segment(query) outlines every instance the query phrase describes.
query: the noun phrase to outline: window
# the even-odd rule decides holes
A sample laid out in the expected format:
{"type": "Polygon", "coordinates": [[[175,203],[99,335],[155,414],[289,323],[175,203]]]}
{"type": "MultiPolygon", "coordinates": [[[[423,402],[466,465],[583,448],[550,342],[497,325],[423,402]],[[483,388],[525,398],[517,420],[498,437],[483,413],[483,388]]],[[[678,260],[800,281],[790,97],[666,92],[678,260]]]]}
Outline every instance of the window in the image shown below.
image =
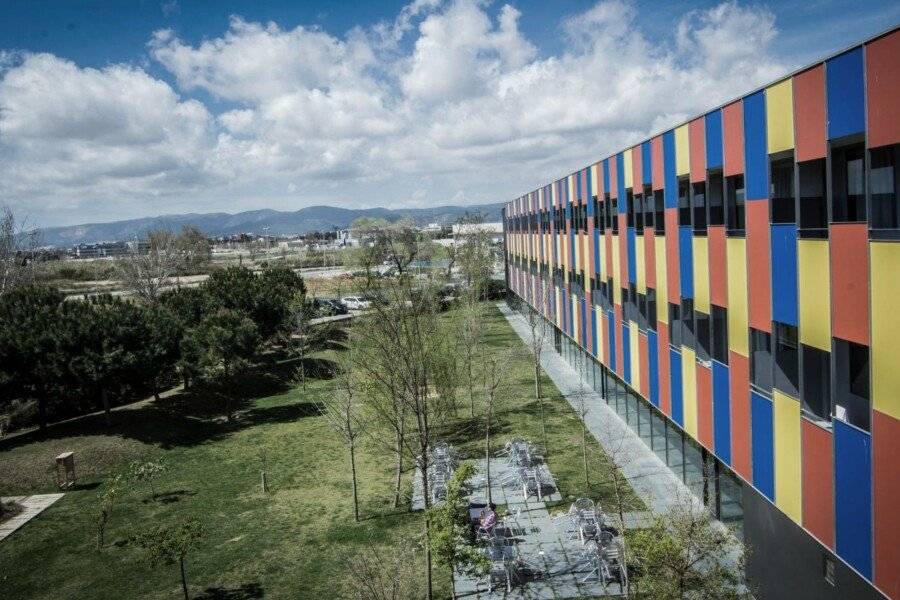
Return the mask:
{"type": "Polygon", "coordinates": [[[627,290],[622,289],[627,300],[625,311],[625,320],[638,321],[637,308],[638,299],[635,284],[632,283],[627,290]]]}
{"type": "Polygon", "coordinates": [[[626,190],[626,195],[627,227],[635,227],[635,198],[631,189],[626,190]]]}
{"type": "Polygon", "coordinates": [[[727,328],[727,312],[725,308],[712,305],[712,358],[717,361],[724,364],[728,365],[728,352],[727,341],[728,337],[727,328]]]}
{"type": "Polygon", "coordinates": [[[694,307],[693,300],[689,299],[682,299],[681,306],[682,340],[682,345],[691,348],[695,347],[694,331],[695,332],[693,319],[694,317],[694,307]]]}
{"type": "Polygon", "coordinates": [[[864,147],[863,143],[859,143],[832,149],[831,171],[832,181],[832,218],[834,222],[866,222],[864,147]]]}
{"type": "Polygon", "coordinates": [[[751,383],[756,387],[765,391],[771,391],[772,387],[772,367],[771,344],[771,337],[769,333],[751,328],[750,331],[751,369],[751,383]]]}
{"type": "Polygon", "coordinates": [[[708,173],[707,197],[708,211],[708,223],[710,226],[717,225],[724,225],[724,185],[722,171],[717,171],[708,173]]]}
{"type": "Polygon", "coordinates": [[[687,177],[683,177],[678,180],[678,198],[679,220],[679,225],[691,225],[690,187],[689,179],[687,177]]]}
{"type": "Polygon", "coordinates": [[[703,361],[709,361],[711,356],[711,330],[710,315],[704,313],[699,311],[695,311],[697,347],[697,357],[703,361]]]}
{"type": "Polygon", "coordinates": [[[608,307],[611,308],[614,304],[614,291],[613,282],[611,277],[607,278],[606,291],[607,289],[608,307]]]}
{"type": "Polygon", "coordinates": [[[743,234],[745,229],[745,194],[744,179],[743,175],[737,175],[726,178],[726,199],[727,221],[728,233],[743,234]]]}
{"type": "Polygon", "coordinates": [[[836,586],[835,564],[833,558],[823,553],[823,574],[825,581],[832,586],[836,586]]]}
{"type": "Polygon", "coordinates": [[[647,325],[651,330],[656,331],[657,329],[657,310],[656,291],[652,288],[647,288],[647,292],[646,296],[647,302],[647,325]]]}
{"type": "Polygon", "coordinates": [[[794,397],[799,397],[799,386],[798,377],[799,365],[798,332],[796,327],[776,322],[772,324],[775,334],[775,362],[774,387],[794,397]]]}
{"type": "Polygon", "coordinates": [[[835,417],[862,429],[869,431],[870,404],[869,399],[869,351],[868,347],[851,342],[834,338],[833,367],[833,382],[835,410],[835,417]]]}
{"type": "Polygon", "coordinates": [[[800,237],[809,237],[828,238],[828,225],[826,179],[826,159],[819,159],[798,164],[799,178],[799,196],[800,226],[799,233],[800,237]]]}
{"type": "Polygon", "coordinates": [[[831,420],[830,361],[830,354],[820,349],[801,344],[801,363],[802,367],[801,392],[801,406],[804,411],[820,419],[831,420]]]}
{"type": "Polygon", "coordinates": [[[872,230],[900,230],[900,198],[897,187],[900,176],[900,145],[891,146],[870,150],[870,164],[871,168],[869,177],[870,189],[870,226],[872,230]]]}
{"type": "Polygon", "coordinates": [[[603,204],[598,198],[598,196],[593,196],[594,215],[593,220],[594,224],[594,228],[597,230],[602,231],[603,227],[603,204]]]}
{"type": "Polygon", "coordinates": [[[638,294],[638,304],[639,314],[640,318],[638,323],[640,330],[646,330],[648,317],[647,310],[648,312],[647,298],[647,294],[638,294]]]}
{"type": "Polygon", "coordinates": [[[651,186],[645,185],[643,189],[644,225],[646,228],[650,228],[654,227],[655,198],[651,186]]]}
{"type": "Polygon", "coordinates": [[[670,341],[671,345],[677,347],[681,345],[682,337],[682,331],[680,313],[680,306],[677,304],[669,303],[668,306],[669,321],[671,329],[671,337],[670,341]]]}
{"type": "Polygon", "coordinates": [[[795,223],[794,174],[794,166],[792,152],[789,158],[771,161],[770,193],[771,223],[795,223]]]}
{"type": "Polygon", "coordinates": [[[655,213],[654,218],[654,222],[655,232],[659,234],[665,234],[665,206],[664,193],[662,190],[658,190],[653,193],[654,209],[655,213]]]}
{"type": "Polygon", "coordinates": [[[706,214],[706,186],[705,182],[700,182],[691,184],[691,201],[693,209],[693,221],[695,233],[704,233],[707,231],[706,214]]]}
{"type": "Polygon", "coordinates": [[[609,202],[610,208],[610,218],[612,229],[612,234],[618,234],[619,229],[618,216],[618,199],[612,199],[611,204],[609,202]]]}
{"type": "Polygon", "coordinates": [[[644,223],[644,200],[643,196],[639,194],[634,197],[634,206],[632,210],[634,214],[634,226],[639,232],[643,229],[644,223]]]}

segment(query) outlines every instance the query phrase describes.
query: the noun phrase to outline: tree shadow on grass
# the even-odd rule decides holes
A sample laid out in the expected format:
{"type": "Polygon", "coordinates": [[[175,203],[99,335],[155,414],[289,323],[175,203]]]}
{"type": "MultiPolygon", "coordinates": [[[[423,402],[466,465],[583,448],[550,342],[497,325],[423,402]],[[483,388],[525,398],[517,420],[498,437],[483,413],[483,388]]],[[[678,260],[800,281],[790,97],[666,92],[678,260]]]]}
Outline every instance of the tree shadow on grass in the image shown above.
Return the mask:
{"type": "Polygon", "coordinates": [[[176,502],[178,502],[184,498],[188,497],[195,496],[196,492],[189,490],[174,490],[172,491],[156,493],[151,497],[143,500],[144,503],[153,502],[159,502],[163,504],[170,504],[176,502]]]}
{"type": "Polygon", "coordinates": [[[247,600],[263,598],[265,594],[261,585],[257,582],[240,585],[242,586],[229,588],[223,587],[210,587],[205,589],[202,595],[195,596],[195,600],[247,600]]]}

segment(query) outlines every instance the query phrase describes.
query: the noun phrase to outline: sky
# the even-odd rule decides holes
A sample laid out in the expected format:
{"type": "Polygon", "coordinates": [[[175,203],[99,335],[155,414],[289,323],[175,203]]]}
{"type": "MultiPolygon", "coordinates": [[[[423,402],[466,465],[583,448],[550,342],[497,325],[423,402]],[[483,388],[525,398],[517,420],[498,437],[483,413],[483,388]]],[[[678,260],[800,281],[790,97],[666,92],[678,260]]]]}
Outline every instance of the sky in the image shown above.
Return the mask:
{"type": "Polygon", "coordinates": [[[185,0],[86,1],[0,0],[0,201],[34,226],[52,226],[191,212],[233,212],[266,208],[292,211],[309,205],[412,207],[506,201],[840,49],[900,23],[900,4],[894,0],[685,1],[608,0],[571,2],[458,0],[414,0],[410,3],[345,0],[341,2],[185,0]]]}

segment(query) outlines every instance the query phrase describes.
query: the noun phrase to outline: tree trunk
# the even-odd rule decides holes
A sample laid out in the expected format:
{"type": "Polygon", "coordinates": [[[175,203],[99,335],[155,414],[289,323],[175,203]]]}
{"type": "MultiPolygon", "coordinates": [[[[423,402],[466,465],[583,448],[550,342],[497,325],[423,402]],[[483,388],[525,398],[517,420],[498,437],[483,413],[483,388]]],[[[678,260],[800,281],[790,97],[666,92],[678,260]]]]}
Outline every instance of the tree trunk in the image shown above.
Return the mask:
{"type": "MultiPolygon", "coordinates": [[[[427,460],[423,458],[419,460],[424,500],[426,508],[424,522],[425,544],[425,561],[427,600],[433,600],[432,565],[432,555],[430,535],[430,520],[428,514],[428,510],[431,504],[430,500],[427,470],[427,460]]],[[[427,446],[422,456],[427,456],[427,446]]]]}
{"type": "Polygon", "coordinates": [[[474,420],[475,414],[475,405],[473,385],[472,370],[472,360],[470,355],[467,359],[467,382],[470,401],[470,415],[474,420]]]}
{"type": "Polygon", "coordinates": [[[185,600],[189,600],[188,587],[187,587],[185,570],[184,565],[184,557],[180,557],[179,561],[180,565],[180,569],[182,586],[185,600]]]}
{"type": "Polygon", "coordinates": [[[403,435],[404,425],[402,421],[396,434],[396,443],[395,447],[396,459],[396,471],[393,508],[396,509],[399,507],[402,482],[403,454],[403,435]]]}
{"type": "Polygon", "coordinates": [[[587,448],[586,427],[583,420],[584,416],[582,413],[582,447],[583,463],[585,483],[588,488],[590,487],[589,474],[587,452],[587,448]]]}
{"type": "Polygon", "coordinates": [[[359,522],[358,496],[357,487],[357,480],[355,458],[355,442],[351,439],[349,443],[349,449],[352,484],[352,493],[354,516],[356,522],[359,522]]]}
{"type": "Polygon", "coordinates": [[[540,368],[539,359],[536,354],[534,369],[535,395],[536,399],[540,400],[542,396],[541,392],[540,377],[540,368]]]}
{"type": "Polygon", "coordinates": [[[153,382],[153,392],[154,400],[158,402],[159,402],[160,398],[159,391],[159,387],[158,378],[154,377],[153,382]]]}
{"type": "Polygon", "coordinates": [[[491,485],[490,462],[491,453],[490,452],[490,435],[492,404],[489,399],[486,418],[485,437],[485,452],[486,474],[486,495],[488,507],[489,509],[492,502],[491,485]]]}

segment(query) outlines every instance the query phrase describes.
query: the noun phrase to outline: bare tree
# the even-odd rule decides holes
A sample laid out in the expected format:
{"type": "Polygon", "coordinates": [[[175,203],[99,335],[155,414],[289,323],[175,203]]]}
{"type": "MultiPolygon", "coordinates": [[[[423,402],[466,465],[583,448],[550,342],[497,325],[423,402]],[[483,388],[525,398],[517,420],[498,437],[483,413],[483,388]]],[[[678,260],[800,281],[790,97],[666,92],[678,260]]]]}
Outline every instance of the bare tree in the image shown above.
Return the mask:
{"type": "Polygon", "coordinates": [[[353,600],[419,600],[422,596],[422,585],[415,573],[417,558],[412,548],[414,543],[399,544],[399,551],[396,547],[387,548],[370,546],[351,560],[349,572],[349,591],[353,600]]]}
{"type": "Polygon", "coordinates": [[[482,384],[485,406],[485,454],[486,476],[486,492],[488,505],[492,504],[490,466],[492,453],[491,442],[492,425],[495,404],[503,395],[507,381],[506,376],[506,367],[511,357],[505,353],[485,355],[482,358],[482,384]]]}
{"type": "Polygon", "coordinates": [[[0,209],[0,295],[19,285],[28,281],[33,278],[33,264],[40,237],[38,229],[28,231],[26,222],[17,220],[10,207],[4,206],[0,209]]]}
{"type": "MultiPolygon", "coordinates": [[[[430,508],[430,484],[428,476],[428,462],[436,428],[450,412],[445,400],[434,388],[434,373],[439,369],[437,362],[447,356],[442,347],[451,334],[443,320],[439,318],[435,294],[427,288],[414,288],[409,278],[386,278],[381,288],[383,301],[373,303],[371,310],[351,330],[359,349],[354,360],[359,368],[385,388],[396,385],[398,401],[404,406],[401,412],[393,409],[385,411],[377,404],[371,405],[383,419],[392,420],[400,414],[409,419],[411,428],[403,438],[403,442],[419,470],[426,507],[430,508]]],[[[432,599],[432,564],[429,518],[424,519],[426,585],[428,598],[432,599]]]]}
{"type": "Polygon", "coordinates": [[[545,338],[546,330],[542,313],[546,300],[546,283],[542,282],[536,291],[535,307],[527,307],[525,316],[530,332],[529,345],[532,352],[535,397],[539,404],[540,411],[542,443],[547,451],[547,441],[545,411],[545,407],[541,384],[541,359],[545,338]]]}
{"type": "Polygon", "coordinates": [[[319,409],[322,414],[347,445],[351,478],[354,519],[359,522],[358,490],[357,481],[356,458],[355,451],[358,438],[364,434],[366,422],[361,413],[362,403],[358,393],[356,375],[353,370],[354,362],[351,349],[341,358],[334,381],[333,394],[326,399],[319,403],[319,409]]]}
{"type": "Polygon", "coordinates": [[[147,253],[141,251],[140,244],[136,244],[131,253],[119,258],[116,264],[125,286],[135,294],[144,300],[155,303],[163,289],[171,283],[171,279],[189,265],[199,265],[208,259],[209,246],[205,237],[195,227],[186,227],[179,235],[167,230],[157,230],[149,233],[147,237],[147,253]]]}
{"type": "Polygon", "coordinates": [[[479,349],[482,340],[484,323],[483,314],[483,309],[476,294],[471,288],[464,296],[458,311],[459,321],[459,332],[457,336],[462,360],[465,371],[465,383],[468,394],[470,406],[470,417],[475,418],[475,394],[476,380],[474,370],[475,363],[478,359],[479,349]]]}

